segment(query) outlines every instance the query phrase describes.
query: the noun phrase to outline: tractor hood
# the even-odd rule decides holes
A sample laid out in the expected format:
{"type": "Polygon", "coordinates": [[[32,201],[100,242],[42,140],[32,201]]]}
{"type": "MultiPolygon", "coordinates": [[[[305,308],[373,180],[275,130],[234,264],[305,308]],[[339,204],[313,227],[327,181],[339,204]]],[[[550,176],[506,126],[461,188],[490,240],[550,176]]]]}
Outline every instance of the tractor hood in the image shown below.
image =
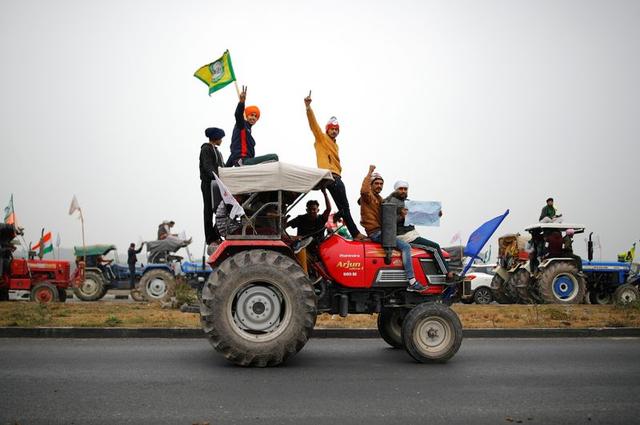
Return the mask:
{"type": "Polygon", "coordinates": [[[220,178],[233,195],[257,192],[280,191],[278,190],[300,193],[306,193],[322,184],[333,181],[332,173],[328,170],[294,165],[281,162],[269,162],[259,164],[219,169],[220,178]]]}

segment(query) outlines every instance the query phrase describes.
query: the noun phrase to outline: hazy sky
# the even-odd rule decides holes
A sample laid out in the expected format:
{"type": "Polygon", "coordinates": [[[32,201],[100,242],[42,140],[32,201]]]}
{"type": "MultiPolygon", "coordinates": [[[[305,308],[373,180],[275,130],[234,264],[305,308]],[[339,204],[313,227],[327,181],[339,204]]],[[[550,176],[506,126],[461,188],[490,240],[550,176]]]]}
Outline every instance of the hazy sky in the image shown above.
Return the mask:
{"type": "MultiPolygon", "coordinates": [[[[552,195],[567,221],[582,223],[601,237],[604,258],[612,258],[640,237],[637,169],[640,158],[640,1],[626,1],[330,1],[54,1],[0,1],[0,158],[0,207],[4,207],[13,192],[19,223],[26,228],[26,241],[37,241],[41,226],[61,234],[63,247],[81,243],[80,222],[66,213],[75,193],[85,214],[87,243],[116,243],[122,252],[130,241],[154,239],[159,221],[174,218],[177,229],[194,236],[193,252],[202,252],[202,201],[199,187],[198,156],[206,127],[217,126],[228,132],[221,149],[227,158],[237,97],[232,85],[208,97],[206,86],[192,76],[195,70],[229,49],[239,84],[249,85],[247,103],[259,105],[263,115],[254,128],[257,155],[276,152],[282,161],[315,167],[314,141],[306,121],[303,97],[313,89],[313,106],[322,125],[334,114],[341,123],[339,142],[345,182],[356,220],[359,214],[355,201],[369,163],[377,165],[386,182],[385,195],[397,179],[409,180],[411,199],[442,201],[444,213],[440,228],[421,228],[423,235],[446,245],[458,230],[466,238],[479,224],[509,208],[511,212],[498,233],[516,232],[536,221],[546,198],[552,195]]],[[[582,236],[575,245],[584,253],[582,236]]]]}

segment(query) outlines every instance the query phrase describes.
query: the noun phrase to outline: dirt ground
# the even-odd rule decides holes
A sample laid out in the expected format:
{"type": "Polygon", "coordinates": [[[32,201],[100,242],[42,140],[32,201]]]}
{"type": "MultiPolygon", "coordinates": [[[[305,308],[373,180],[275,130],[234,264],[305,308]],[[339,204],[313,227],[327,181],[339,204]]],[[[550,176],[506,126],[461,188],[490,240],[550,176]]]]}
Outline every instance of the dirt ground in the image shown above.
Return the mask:
{"type": "MultiPolygon", "coordinates": [[[[48,306],[41,306],[33,302],[9,301],[0,303],[0,327],[145,327],[196,328],[200,327],[198,314],[184,313],[174,309],[164,309],[155,304],[106,302],[58,303],[48,306]]],[[[458,313],[465,328],[575,328],[598,327],[640,327],[640,303],[627,306],[575,305],[568,306],[554,305],[454,305],[453,309],[458,313]]],[[[377,315],[351,315],[345,318],[334,315],[323,314],[318,317],[316,328],[376,328],[377,315]]]]}

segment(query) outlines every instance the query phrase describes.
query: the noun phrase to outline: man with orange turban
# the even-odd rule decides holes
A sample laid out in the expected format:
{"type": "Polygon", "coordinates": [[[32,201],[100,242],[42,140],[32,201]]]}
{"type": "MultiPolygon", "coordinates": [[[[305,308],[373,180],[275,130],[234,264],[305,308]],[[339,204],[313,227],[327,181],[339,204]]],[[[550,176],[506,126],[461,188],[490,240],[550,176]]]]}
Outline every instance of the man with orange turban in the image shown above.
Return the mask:
{"type": "Polygon", "coordinates": [[[239,101],[235,113],[235,117],[236,123],[233,130],[231,143],[230,147],[231,153],[225,165],[225,167],[257,164],[262,162],[271,161],[277,161],[279,157],[275,154],[269,154],[257,157],[255,155],[255,141],[252,135],[252,127],[257,122],[260,117],[260,109],[254,105],[245,107],[245,103],[247,91],[247,87],[243,86],[242,91],[239,96],[239,101]]]}

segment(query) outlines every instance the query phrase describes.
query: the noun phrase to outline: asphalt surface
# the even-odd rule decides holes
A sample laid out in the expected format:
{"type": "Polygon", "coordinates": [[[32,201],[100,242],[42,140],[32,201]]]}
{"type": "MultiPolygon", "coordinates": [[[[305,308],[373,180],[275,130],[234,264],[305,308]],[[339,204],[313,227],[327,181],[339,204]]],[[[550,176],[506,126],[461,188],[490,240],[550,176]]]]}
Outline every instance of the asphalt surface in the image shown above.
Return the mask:
{"type": "Polygon", "coordinates": [[[415,363],[404,351],[389,348],[380,339],[312,339],[300,353],[284,365],[276,368],[254,369],[236,367],[217,354],[204,339],[28,339],[0,338],[0,424],[103,424],[107,423],[156,424],[262,424],[266,423],[345,424],[419,423],[424,424],[479,423],[493,424],[606,423],[638,423],[640,383],[640,338],[466,339],[458,354],[446,365],[426,365],[415,363]]]}

